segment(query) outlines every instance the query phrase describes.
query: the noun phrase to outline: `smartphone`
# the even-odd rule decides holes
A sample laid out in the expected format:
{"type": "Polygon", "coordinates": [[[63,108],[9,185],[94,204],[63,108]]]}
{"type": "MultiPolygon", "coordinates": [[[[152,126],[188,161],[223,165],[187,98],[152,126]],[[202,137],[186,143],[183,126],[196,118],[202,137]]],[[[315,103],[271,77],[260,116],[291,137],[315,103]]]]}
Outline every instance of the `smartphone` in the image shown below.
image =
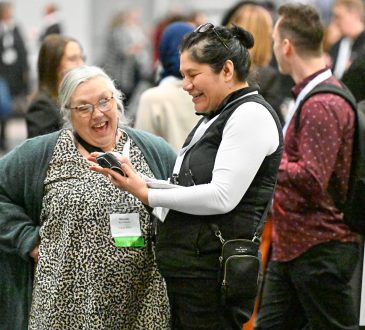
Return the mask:
{"type": "Polygon", "coordinates": [[[121,164],[117,159],[111,152],[106,152],[108,153],[104,153],[96,157],[96,160],[98,164],[102,167],[107,168],[109,168],[117,172],[123,176],[126,176],[124,172],[121,168],[121,164]]]}

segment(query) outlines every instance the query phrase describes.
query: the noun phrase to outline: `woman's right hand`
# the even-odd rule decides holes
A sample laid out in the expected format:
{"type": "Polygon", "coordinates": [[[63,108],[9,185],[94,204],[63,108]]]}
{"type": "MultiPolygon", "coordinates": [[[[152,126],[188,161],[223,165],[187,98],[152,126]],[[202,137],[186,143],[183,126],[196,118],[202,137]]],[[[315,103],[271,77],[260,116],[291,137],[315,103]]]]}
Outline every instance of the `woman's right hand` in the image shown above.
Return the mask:
{"type": "MultiPolygon", "coordinates": [[[[148,187],[146,183],[134,169],[133,166],[128,158],[119,155],[118,159],[125,174],[125,176],[120,175],[119,173],[113,170],[96,165],[90,166],[90,170],[100,173],[108,177],[111,182],[117,187],[122,190],[126,191],[130,193],[139,199],[145,204],[148,205],[148,187]]],[[[95,163],[95,159],[98,154],[93,152],[87,159],[95,163]]]]}

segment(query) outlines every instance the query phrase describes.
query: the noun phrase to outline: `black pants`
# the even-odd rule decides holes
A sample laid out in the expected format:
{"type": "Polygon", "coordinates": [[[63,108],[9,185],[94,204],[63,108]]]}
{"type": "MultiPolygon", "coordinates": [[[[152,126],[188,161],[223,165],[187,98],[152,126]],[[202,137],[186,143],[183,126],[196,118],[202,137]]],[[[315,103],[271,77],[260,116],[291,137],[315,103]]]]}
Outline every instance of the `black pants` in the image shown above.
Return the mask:
{"type": "Polygon", "coordinates": [[[255,299],[248,300],[243,307],[233,306],[222,306],[220,302],[219,293],[219,285],[217,280],[188,278],[166,278],[168,295],[171,308],[172,326],[172,330],[241,330],[244,323],[248,321],[255,301],[255,299]]]}
{"type": "Polygon", "coordinates": [[[299,257],[289,262],[269,262],[265,277],[260,309],[256,321],[256,330],[268,329],[283,330],[309,329],[314,330],[353,330],[358,329],[358,320],[355,311],[349,282],[356,266],[359,253],[359,248],[357,244],[350,243],[328,242],[314,247],[299,257]]]}

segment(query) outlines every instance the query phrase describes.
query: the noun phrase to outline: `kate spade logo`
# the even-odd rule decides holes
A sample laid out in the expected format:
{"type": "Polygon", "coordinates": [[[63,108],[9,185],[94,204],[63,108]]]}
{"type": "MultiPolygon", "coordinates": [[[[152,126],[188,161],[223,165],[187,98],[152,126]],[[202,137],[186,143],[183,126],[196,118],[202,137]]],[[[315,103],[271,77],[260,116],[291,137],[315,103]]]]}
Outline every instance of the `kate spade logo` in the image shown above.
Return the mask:
{"type": "Polygon", "coordinates": [[[248,248],[244,247],[238,247],[234,249],[239,253],[246,253],[248,250],[248,248]]]}

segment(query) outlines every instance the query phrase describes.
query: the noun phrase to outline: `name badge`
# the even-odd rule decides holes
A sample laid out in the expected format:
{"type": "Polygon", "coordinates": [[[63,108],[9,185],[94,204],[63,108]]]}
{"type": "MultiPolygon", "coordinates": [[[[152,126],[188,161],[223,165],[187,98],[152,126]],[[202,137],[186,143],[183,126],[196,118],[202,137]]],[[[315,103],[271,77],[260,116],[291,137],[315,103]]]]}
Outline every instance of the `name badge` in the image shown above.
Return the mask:
{"type": "Polygon", "coordinates": [[[110,223],[111,233],[113,238],[115,242],[116,247],[143,247],[145,244],[144,238],[141,233],[139,215],[138,213],[128,213],[126,214],[110,214],[110,223]]]}

